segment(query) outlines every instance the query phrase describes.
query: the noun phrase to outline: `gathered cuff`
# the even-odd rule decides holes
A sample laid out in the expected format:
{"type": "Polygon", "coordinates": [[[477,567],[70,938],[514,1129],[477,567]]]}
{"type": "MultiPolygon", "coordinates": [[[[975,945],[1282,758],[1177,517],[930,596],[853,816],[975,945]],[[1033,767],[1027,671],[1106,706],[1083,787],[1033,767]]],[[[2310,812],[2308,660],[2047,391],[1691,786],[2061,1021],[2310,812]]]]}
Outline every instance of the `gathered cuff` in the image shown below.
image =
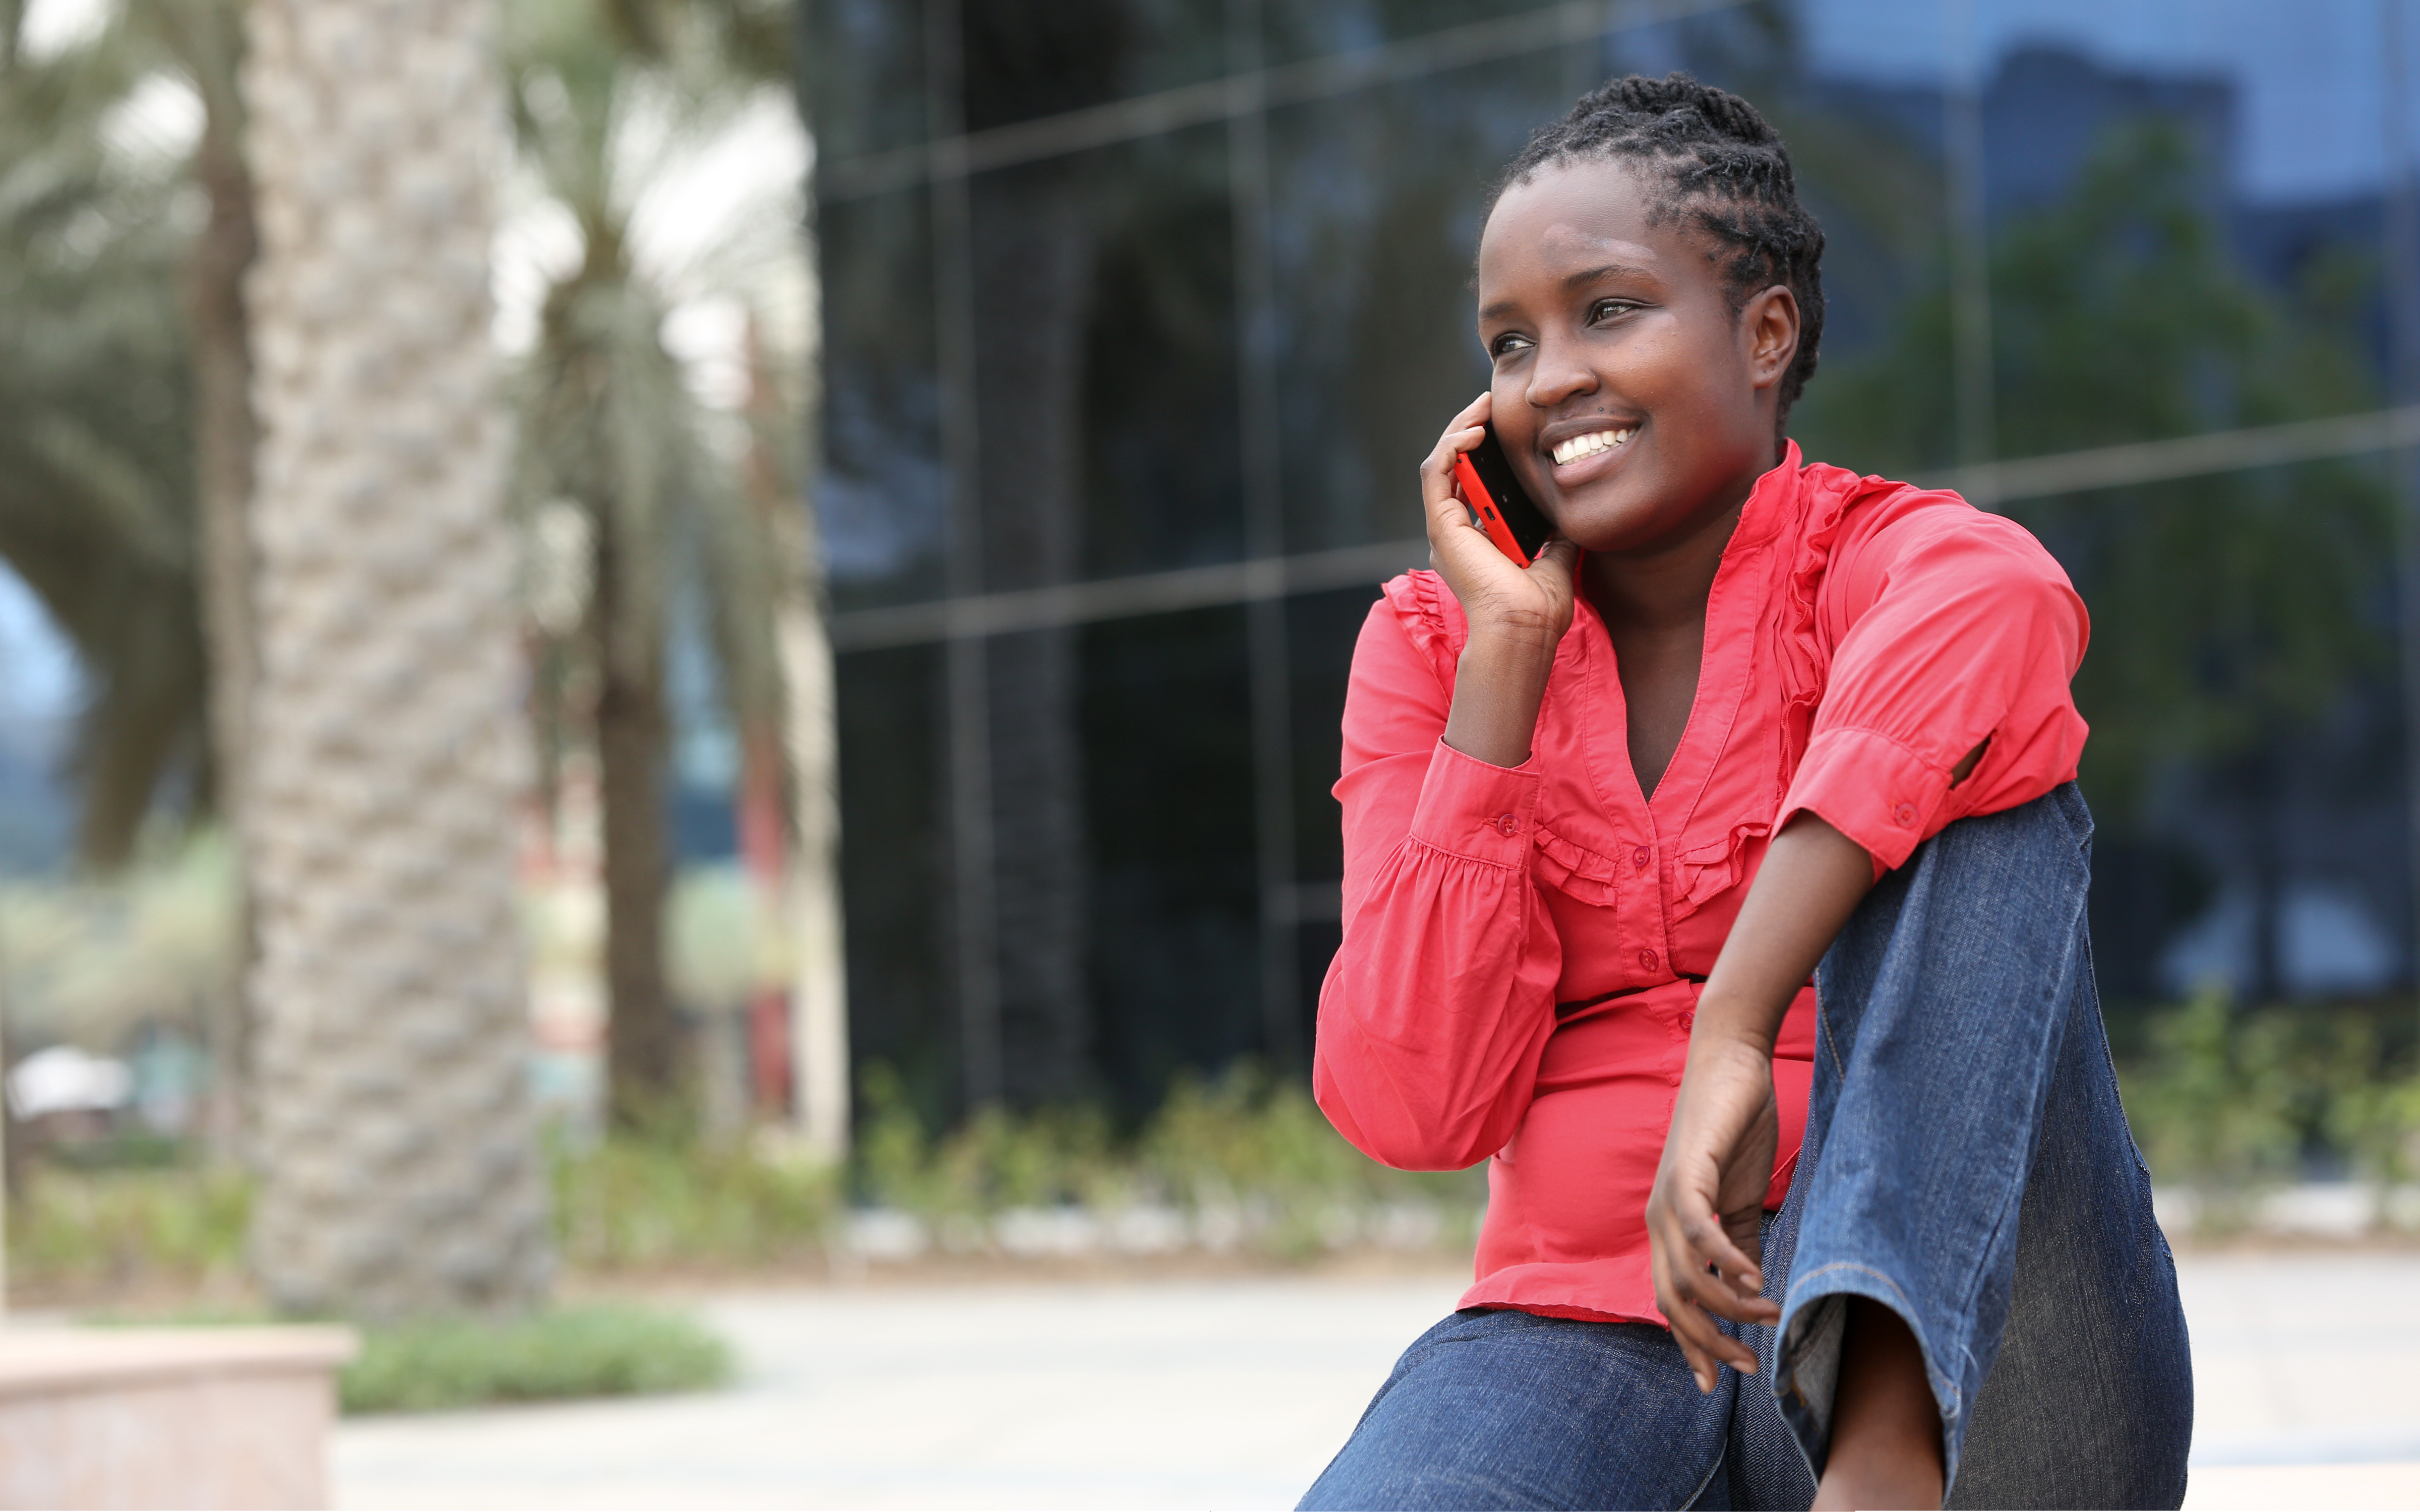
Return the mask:
{"type": "Polygon", "coordinates": [[[1533,841],[1541,778],[1535,754],[1517,767],[1506,768],[1475,759],[1451,748],[1439,738],[1433,752],[1409,830],[1412,839],[1446,854],[1510,868],[1525,868],[1533,841]]]}
{"type": "Polygon", "coordinates": [[[1939,816],[1949,789],[1949,773],[1890,738],[1869,729],[1842,728],[1816,732],[1782,805],[1776,832],[1800,811],[1811,811],[1869,852],[1879,874],[1903,864],[1915,848],[1941,827],[1939,816]]]}

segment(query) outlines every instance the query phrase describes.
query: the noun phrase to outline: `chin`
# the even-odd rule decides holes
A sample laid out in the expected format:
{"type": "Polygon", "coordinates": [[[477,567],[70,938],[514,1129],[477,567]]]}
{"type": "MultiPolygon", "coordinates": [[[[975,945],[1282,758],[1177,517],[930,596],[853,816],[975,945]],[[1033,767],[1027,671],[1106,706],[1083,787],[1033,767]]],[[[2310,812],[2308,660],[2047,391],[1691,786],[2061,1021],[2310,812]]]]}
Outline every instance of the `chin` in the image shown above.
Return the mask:
{"type": "Polygon", "coordinates": [[[1563,533],[1585,551],[1618,552],[1635,549],[1652,538],[1667,521],[1661,520],[1652,499],[1616,498],[1566,500],[1550,512],[1563,533]]]}

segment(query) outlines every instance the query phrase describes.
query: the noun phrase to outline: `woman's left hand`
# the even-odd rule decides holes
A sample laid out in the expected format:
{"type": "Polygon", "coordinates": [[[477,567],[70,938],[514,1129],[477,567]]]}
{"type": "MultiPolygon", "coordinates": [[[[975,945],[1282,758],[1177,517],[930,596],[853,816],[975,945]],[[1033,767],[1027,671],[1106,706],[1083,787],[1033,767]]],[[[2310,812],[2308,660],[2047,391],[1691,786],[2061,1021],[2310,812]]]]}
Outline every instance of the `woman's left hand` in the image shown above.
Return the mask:
{"type": "Polygon", "coordinates": [[[1697,1004],[1687,1061],[1646,1214],[1656,1298],[1703,1391],[1712,1391],[1723,1363],[1750,1374],[1758,1367],[1753,1350],[1718,1331],[1713,1316],[1739,1323],[1778,1324],[1780,1308],[1761,1296],[1761,1221],[1778,1147],[1778,1116],[1771,1069],[1776,1036],[1790,1003],[1874,881],[1871,859],[1862,847],[1811,811],[1800,810],[1776,834],[1697,1004]]]}
{"type": "Polygon", "coordinates": [[[1779,1306],[1761,1296],[1761,1222],[1777,1149],[1778,1122],[1769,1048],[1694,1041],[1646,1212],[1656,1300],[1703,1393],[1713,1390],[1722,1363],[1751,1375],[1758,1368],[1755,1352],[1714,1326],[1713,1316],[1739,1323],[1777,1324],[1779,1306]]]}

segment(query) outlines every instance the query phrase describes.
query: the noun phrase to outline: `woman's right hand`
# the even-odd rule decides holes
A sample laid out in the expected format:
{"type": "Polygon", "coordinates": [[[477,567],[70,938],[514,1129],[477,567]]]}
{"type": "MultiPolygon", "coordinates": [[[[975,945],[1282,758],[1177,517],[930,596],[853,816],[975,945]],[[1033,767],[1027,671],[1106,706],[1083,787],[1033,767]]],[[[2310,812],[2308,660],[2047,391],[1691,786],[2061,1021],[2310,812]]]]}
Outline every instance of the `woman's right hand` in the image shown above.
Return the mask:
{"type": "Polygon", "coordinates": [[[1492,394],[1482,393],[1450,424],[1421,469],[1431,563],[1455,594],[1470,623],[1473,639],[1502,634],[1541,641],[1550,652],[1573,619],[1577,548],[1559,533],[1552,535],[1528,569],[1513,563],[1473,519],[1459,494],[1454,471],[1456,457],[1481,443],[1492,410],[1492,394]]]}
{"type": "Polygon", "coordinates": [[[1481,443],[1492,410],[1492,395],[1483,393],[1450,423],[1420,471],[1432,563],[1463,608],[1471,630],[1458,671],[1452,709],[1444,737],[1447,744],[1467,755],[1503,766],[1517,766],[1527,760],[1544,689],[1558,644],[1574,618],[1578,548],[1558,532],[1550,537],[1527,569],[1506,557],[1471,517],[1457,489],[1453,468],[1458,455],[1481,443]]]}

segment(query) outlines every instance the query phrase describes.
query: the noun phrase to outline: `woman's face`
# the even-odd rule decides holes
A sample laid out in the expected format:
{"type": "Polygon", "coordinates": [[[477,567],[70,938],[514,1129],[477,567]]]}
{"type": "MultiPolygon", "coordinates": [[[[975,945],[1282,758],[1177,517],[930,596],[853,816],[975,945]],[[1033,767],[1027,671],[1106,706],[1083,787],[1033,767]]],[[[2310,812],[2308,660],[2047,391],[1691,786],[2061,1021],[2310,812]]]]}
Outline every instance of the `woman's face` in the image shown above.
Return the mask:
{"type": "Polygon", "coordinates": [[[1586,161],[1544,171],[1503,193],[1483,228],[1478,262],[1479,333],[1492,362],[1493,424],[1521,480],[1566,535],[1588,551],[1617,554],[1654,550],[1743,501],[1756,479],[1776,462],[1776,389],[1795,350],[1798,312],[1787,288],[1768,288],[1733,312],[1709,239],[1677,217],[1650,224],[1650,202],[1632,168],[1619,162],[1586,161]]]}

